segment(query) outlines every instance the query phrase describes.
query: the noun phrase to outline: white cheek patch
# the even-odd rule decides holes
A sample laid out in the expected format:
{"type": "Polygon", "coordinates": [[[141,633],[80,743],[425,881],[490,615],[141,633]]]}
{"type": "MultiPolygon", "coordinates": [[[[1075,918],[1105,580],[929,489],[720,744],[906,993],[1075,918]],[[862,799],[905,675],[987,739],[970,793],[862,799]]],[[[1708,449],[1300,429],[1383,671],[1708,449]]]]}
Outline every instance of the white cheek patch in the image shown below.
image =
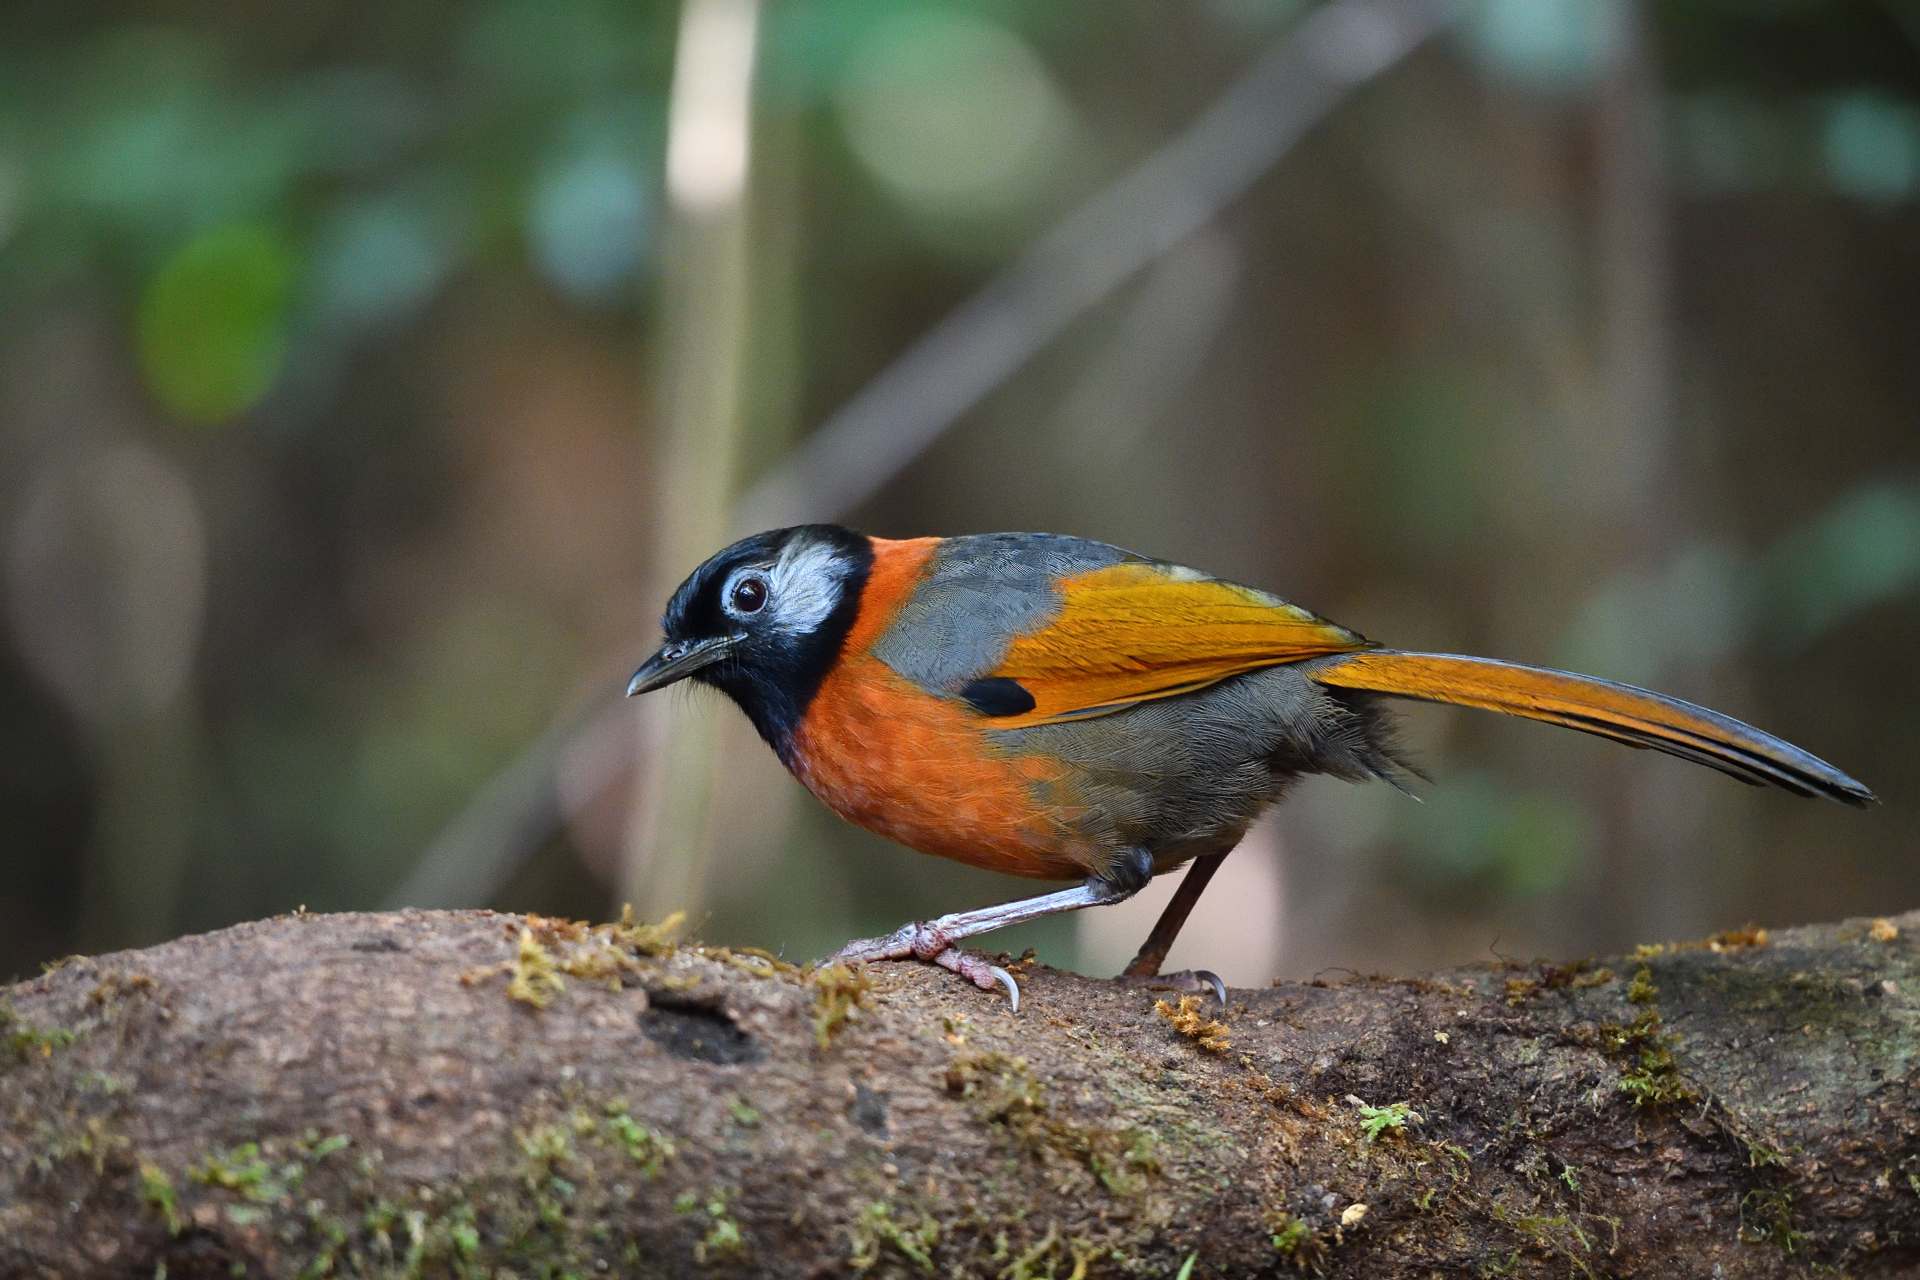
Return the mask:
{"type": "Polygon", "coordinates": [[[818,630],[841,600],[843,585],[849,571],[849,564],[829,546],[819,542],[787,547],[771,570],[768,626],[790,635],[806,635],[818,630]]]}

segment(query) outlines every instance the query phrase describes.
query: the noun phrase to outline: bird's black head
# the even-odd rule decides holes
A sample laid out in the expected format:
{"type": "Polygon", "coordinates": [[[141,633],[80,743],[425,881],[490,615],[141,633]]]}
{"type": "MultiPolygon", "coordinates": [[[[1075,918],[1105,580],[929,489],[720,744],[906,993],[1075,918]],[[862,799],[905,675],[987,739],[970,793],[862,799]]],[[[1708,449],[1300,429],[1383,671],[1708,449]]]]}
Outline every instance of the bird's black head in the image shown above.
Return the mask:
{"type": "Polygon", "coordinates": [[[689,677],[725,692],[741,707],[772,747],[785,759],[793,731],[839,653],[855,618],[873,557],[869,538],[835,525],[804,525],[750,536],[724,549],[699,566],[674,593],[661,622],[666,642],[634,675],[627,691],[630,697],[689,677]]]}

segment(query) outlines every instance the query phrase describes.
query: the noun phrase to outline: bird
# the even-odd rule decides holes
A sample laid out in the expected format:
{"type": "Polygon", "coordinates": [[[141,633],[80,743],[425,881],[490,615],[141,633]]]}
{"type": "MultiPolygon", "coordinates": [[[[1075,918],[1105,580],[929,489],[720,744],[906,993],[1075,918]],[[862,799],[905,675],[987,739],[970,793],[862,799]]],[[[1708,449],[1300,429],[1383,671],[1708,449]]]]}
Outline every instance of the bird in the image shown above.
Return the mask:
{"type": "Polygon", "coordinates": [[[915,850],[1015,876],[1074,883],[1048,893],[908,924],[888,935],[851,941],[831,959],[850,962],[915,959],[934,963],[1019,1004],[1019,987],[1008,971],[958,944],[1004,926],[1128,899],[1159,874],[1190,867],[1122,979],[1226,996],[1219,978],[1204,969],[1162,974],[1165,957],[1208,881],[1254,820],[1304,775],[1385,781],[1403,789],[1418,775],[1396,744],[1390,699],[1471,707],[1558,725],[1706,765],[1743,782],[1860,807],[1876,802],[1868,787],[1812,754],[1734,718],[1668,695],[1600,678],[1488,658],[1389,648],[1266,591],[1097,541],[1042,532],[885,539],[829,524],[805,524],[746,536],[702,562],[673,593],[662,619],[663,642],[630,678],[628,697],[690,679],[729,696],[797,780],[840,817],[915,850]]]}

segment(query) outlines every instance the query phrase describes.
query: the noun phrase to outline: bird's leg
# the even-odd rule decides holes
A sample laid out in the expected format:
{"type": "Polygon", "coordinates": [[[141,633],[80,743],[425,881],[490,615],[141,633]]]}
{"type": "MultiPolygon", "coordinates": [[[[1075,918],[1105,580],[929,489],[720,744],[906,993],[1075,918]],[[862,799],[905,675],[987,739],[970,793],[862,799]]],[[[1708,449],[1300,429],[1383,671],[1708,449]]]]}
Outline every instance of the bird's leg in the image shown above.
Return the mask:
{"type": "Polygon", "coordinates": [[[851,941],[830,957],[829,961],[857,962],[915,959],[938,964],[991,991],[997,984],[1007,989],[1014,1011],[1019,1007],[1018,988],[1007,971],[953,945],[979,934],[1057,914],[1118,902],[1132,896],[1145,881],[1145,875],[1134,875],[1136,859],[1128,858],[1127,868],[1116,876],[1091,876],[1079,886],[1007,903],[942,916],[929,921],[911,923],[885,936],[851,941]]]}
{"type": "Polygon", "coordinates": [[[1122,972],[1121,977],[1147,986],[1173,990],[1213,993],[1224,1008],[1226,1002],[1225,987],[1219,976],[1207,970],[1191,970],[1162,975],[1160,970],[1175,940],[1209,881],[1225,858],[1226,854],[1213,854],[1196,858],[1135,957],[1122,972]]]}

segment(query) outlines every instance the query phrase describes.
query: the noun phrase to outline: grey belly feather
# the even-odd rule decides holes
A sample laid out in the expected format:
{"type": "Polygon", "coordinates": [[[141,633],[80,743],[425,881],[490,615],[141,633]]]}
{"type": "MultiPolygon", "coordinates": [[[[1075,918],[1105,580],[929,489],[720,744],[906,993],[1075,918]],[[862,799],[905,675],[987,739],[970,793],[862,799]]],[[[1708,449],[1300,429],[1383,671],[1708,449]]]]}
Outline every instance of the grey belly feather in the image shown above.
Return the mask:
{"type": "Polygon", "coordinates": [[[1351,780],[1398,779],[1390,718],[1372,697],[1322,688],[1309,678],[1312,662],[1257,670],[1187,695],[1153,701],[1092,719],[1000,731],[993,735],[1010,750],[1060,758],[1074,766],[1079,803],[1085,807],[1082,832],[1115,859],[1125,850],[1141,846],[1151,853],[1157,874],[1197,856],[1225,852],[1238,842],[1251,822],[1302,773],[1326,773],[1351,780]]]}

